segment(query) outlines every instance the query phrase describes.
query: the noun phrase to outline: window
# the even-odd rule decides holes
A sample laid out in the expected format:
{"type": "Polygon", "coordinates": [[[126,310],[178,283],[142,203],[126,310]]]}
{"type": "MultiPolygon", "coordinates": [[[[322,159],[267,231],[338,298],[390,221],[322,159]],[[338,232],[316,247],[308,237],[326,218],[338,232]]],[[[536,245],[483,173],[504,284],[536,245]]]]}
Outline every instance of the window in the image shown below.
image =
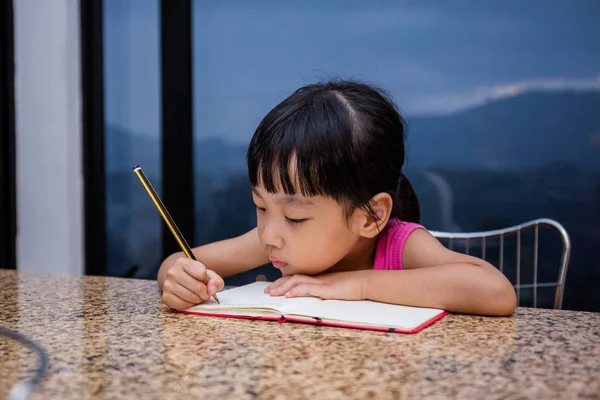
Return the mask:
{"type": "MultiPolygon", "coordinates": [[[[559,1],[522,4],[510,2],[454,3],[343,2],[211,2],[195,0],[193,4],[194,74],[194,116],[197,243],[205,243],[246,232],[255,222],[244,158],[248,143],[261,118],[290,92],[306,83],[331,77],[356,78],[384,85],[407,115],[409,126],[407,174],[421,198],[424,225],[433,230],[468,231],[505,227],[540,217],[555,218],[571,233],[573,248],[564,304],[565,308],[589,309],[600,306],[600,298],[588,283],[600,279],[600,255],[593,246],[600,241],[598,201],[600,190],[600,118],[596,110],[600,109],[600,26],[595,22],[599,10],[597,4],[559,1]]],[[[254,272],[231,281],[239,284],[252,279],[254,272]]],[[[276,278],[272,269],[265,269],[270,279],[276,278]]]]}
{"type": "Polygon", "coordinates": [[[161,243],[162,219],[132,171],[133,166],[140,164],[157,191],[161,194],[161,135],[160,44],[160,17],[158,0],[136,0],[130,1],[104,0],[104,77],[106,212],[106,271],[107,275],[146,277],[153,277],[162,259],[161,243]]]}
{"type": "MultiPolygon", "coordinates": [[[[600,239],[600,113],[600,27],[596,22],[599,9],[595,2],[541,1],[524,4],[515,2],[401,3],[390,1],[356,2],[246,2],[239,0],[224,2],[191,0],[179,12],[179,18],[192,20],[192,118],[186,111],[180,120],[186,128],[193,117],[193,192],[181,195],[194,201],[194,216],[188,241],[195,246],[240,234],[255,226],[255,214],[246,172],[245,151],[255,128],[267,112],[295,89],[309,82],[336,77],[365,80],[387,88],[407,117],[409,128],[407,174],[420,196],[424,223],[430,230],[469,231],[504,227],[540,217],[555,218],[570,231],[573,247],[563,307],[598,311],[600,296],[589,283],[600,279],[600,255],[593,247],[600,239]]],[[[131,172],[133,164],[141,164],[160,193],[162,186],[174,192],[178,178],[173,168],[166,174],[164,160],[175,157],[174,150],[162,148],[178,132],[164,133],[165,60],[160,57],[173,46],[187,47],[172,36],[164,39],[165,4],[170,2],[104,0],[104,62],[106,177],[106,272],[112,275],[129,275],[152,278],[166,252],[159,244],[169,240],[160,217],[131,172]]],[[[228,279],[229,285],[253,281],[259,272],[274,280],[277,276],[273,268],[267,267],[228,279]]],[[[167,87],[187,91],[187,79],[169,81],[167,87]]],[[[191,161],[181,163],[191,170],[191,161]]]]}

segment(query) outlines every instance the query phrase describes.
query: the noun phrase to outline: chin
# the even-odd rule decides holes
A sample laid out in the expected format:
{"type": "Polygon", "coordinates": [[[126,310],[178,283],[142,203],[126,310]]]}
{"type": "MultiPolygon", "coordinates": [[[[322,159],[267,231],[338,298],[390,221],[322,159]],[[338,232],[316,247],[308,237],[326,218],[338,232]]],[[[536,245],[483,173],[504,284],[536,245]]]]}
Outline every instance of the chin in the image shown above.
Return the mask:
{"type": "Polygon", "coordinates": [[[287,276],[300,274],[304,275],[304,273],[300,272],[293,268],[291,268],[288,266],[279,269],[282,275],[283,276],[287,276]]]}
{"type": "Polygon", "coordinates": [[[328,269],[318,270],[308,270],[288,269],[286,267],[285,271],[283,270],[282,269],[282,273],[285,277],[285,275],[298,275],[313,276],[317,276],[328,272],[328,269]]]}

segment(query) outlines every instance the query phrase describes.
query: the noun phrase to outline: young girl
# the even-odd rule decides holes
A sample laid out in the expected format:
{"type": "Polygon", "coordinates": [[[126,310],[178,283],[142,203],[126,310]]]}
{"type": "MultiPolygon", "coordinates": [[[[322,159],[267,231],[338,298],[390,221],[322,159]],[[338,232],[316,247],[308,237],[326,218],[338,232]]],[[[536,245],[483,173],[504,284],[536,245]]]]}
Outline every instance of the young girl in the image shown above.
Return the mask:
{"type": "Polygon", "coordinates": [[[368,300],[405,305],[438,308],[453,312],[500,316],[510,315],[516,307],[515,291],[505,276],[490,264],[480,259],[448,250],[419,224],[419,205],[414,190],[402,171],[405,160],[405,124],[391,100],[381,91],[362,83],[343,81],[310,85],[299,89],[269,112],[257,128],[248,149],[247,163],[257,215],[257,228],[238,237],[198,247],[192,250],[199,262],[188,259],[181,253],[172,254],[161,265],[158,276],[165,303],[173,308],[185,308],[206,301],[224,286],[223,278],[270,263],[284,275],[265,289],[270,295],[291,297],[307,295],[328,299],[368,300]]]}

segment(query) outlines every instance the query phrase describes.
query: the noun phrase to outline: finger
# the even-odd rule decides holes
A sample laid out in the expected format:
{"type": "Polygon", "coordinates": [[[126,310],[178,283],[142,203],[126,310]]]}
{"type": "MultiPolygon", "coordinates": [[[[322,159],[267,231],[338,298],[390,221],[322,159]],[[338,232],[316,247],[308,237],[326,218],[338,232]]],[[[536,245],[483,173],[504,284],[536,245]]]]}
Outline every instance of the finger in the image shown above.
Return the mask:
{"type": "Polygon", "coordinates": [[[324,299],[328,297],[327,294],[327,289],[324,285],[316,283],[302,283],[292,288],[285,293],[285,297],[290,298],[307,295],[310,296],[319,297],[324,299]]]}
{"type": "Polygon", "coordinates": [[[196,294],[202,299],[208,299],[207,285],[203,282],[196,279],[184,271],[181,272],[176,278],[175,282],[180,285],[192,292],[196,294]]]}
{"type": "Polygon", "coordinates": [[[207,286],[208,294],[212,296],[214,294],[223,289],[224,285],[224,281],[222,277],[220,276],[215,272],[211,270],[207,270],[208,281],[207,286]]]}
{"type": "Polygon", "coordinates": [[[316,279],[303,275],[294,275],[289,279],[275,289],[271,290],[269,293],[275,296],[282,295],[289,291],[294,287],[301,284],[306,283],[314,283],[316,279]]]}
{"type": "Polygon", "coordinates": [[[195,304],[183,300],[174,294],[170,292],[163,292],[163,294],[162,298],[166,305],[173,309],[185,309],[194,306],[195,304]]]}
{"type": "Polygon", "coordinates": [[[290,276],[285,276],[276,280],[276,281],[272,283],[265,288],[265,293],[269,293],[281,285],[295,275],[288,275],[290,276]]]}
{"type": "Polygon", "coordinates": [[[204,264],[194,260],[188,259],[182,259],[181,262],[185,271],[191,276],[195,279],[202,282],[207,282],[207,270],[204,264]]]}
{"type": "Polygon", "coordinates": [[[209,299],[205,289],[204,299],[200,296],[200,294],[187,288],[176,282],[170,280],[166,280],[163,286],[163,293],[170,293],[176,296],[182,300],[189,303],[196,304],[200,303],[204,300],[209,299]]]}

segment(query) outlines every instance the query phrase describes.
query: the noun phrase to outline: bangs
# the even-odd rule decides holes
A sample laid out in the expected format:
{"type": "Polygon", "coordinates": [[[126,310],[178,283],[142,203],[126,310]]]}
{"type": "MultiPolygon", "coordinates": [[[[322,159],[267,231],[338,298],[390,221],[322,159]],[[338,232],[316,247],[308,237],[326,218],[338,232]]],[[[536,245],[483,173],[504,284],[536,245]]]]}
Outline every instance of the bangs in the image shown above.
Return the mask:
{"type": "Polygon", "coordinates": [[[248,149],[247,160],[249,176],[252,186],[260,186],[270,193],[284,192],[289,195],[300,194],[307,197],[318,196],[330,197],[338,201],[343,198],[344,188],[352,184],[351,179],[358,171],[358,162],[354,158],[351,116],[344,104],[340,103],[335,93],[320,93],[318,97],[305,95],[305,102],[301,91],[294,94],[301,97],[292,103],[286,100],[271,111],[259,125],[248,149]]]}

